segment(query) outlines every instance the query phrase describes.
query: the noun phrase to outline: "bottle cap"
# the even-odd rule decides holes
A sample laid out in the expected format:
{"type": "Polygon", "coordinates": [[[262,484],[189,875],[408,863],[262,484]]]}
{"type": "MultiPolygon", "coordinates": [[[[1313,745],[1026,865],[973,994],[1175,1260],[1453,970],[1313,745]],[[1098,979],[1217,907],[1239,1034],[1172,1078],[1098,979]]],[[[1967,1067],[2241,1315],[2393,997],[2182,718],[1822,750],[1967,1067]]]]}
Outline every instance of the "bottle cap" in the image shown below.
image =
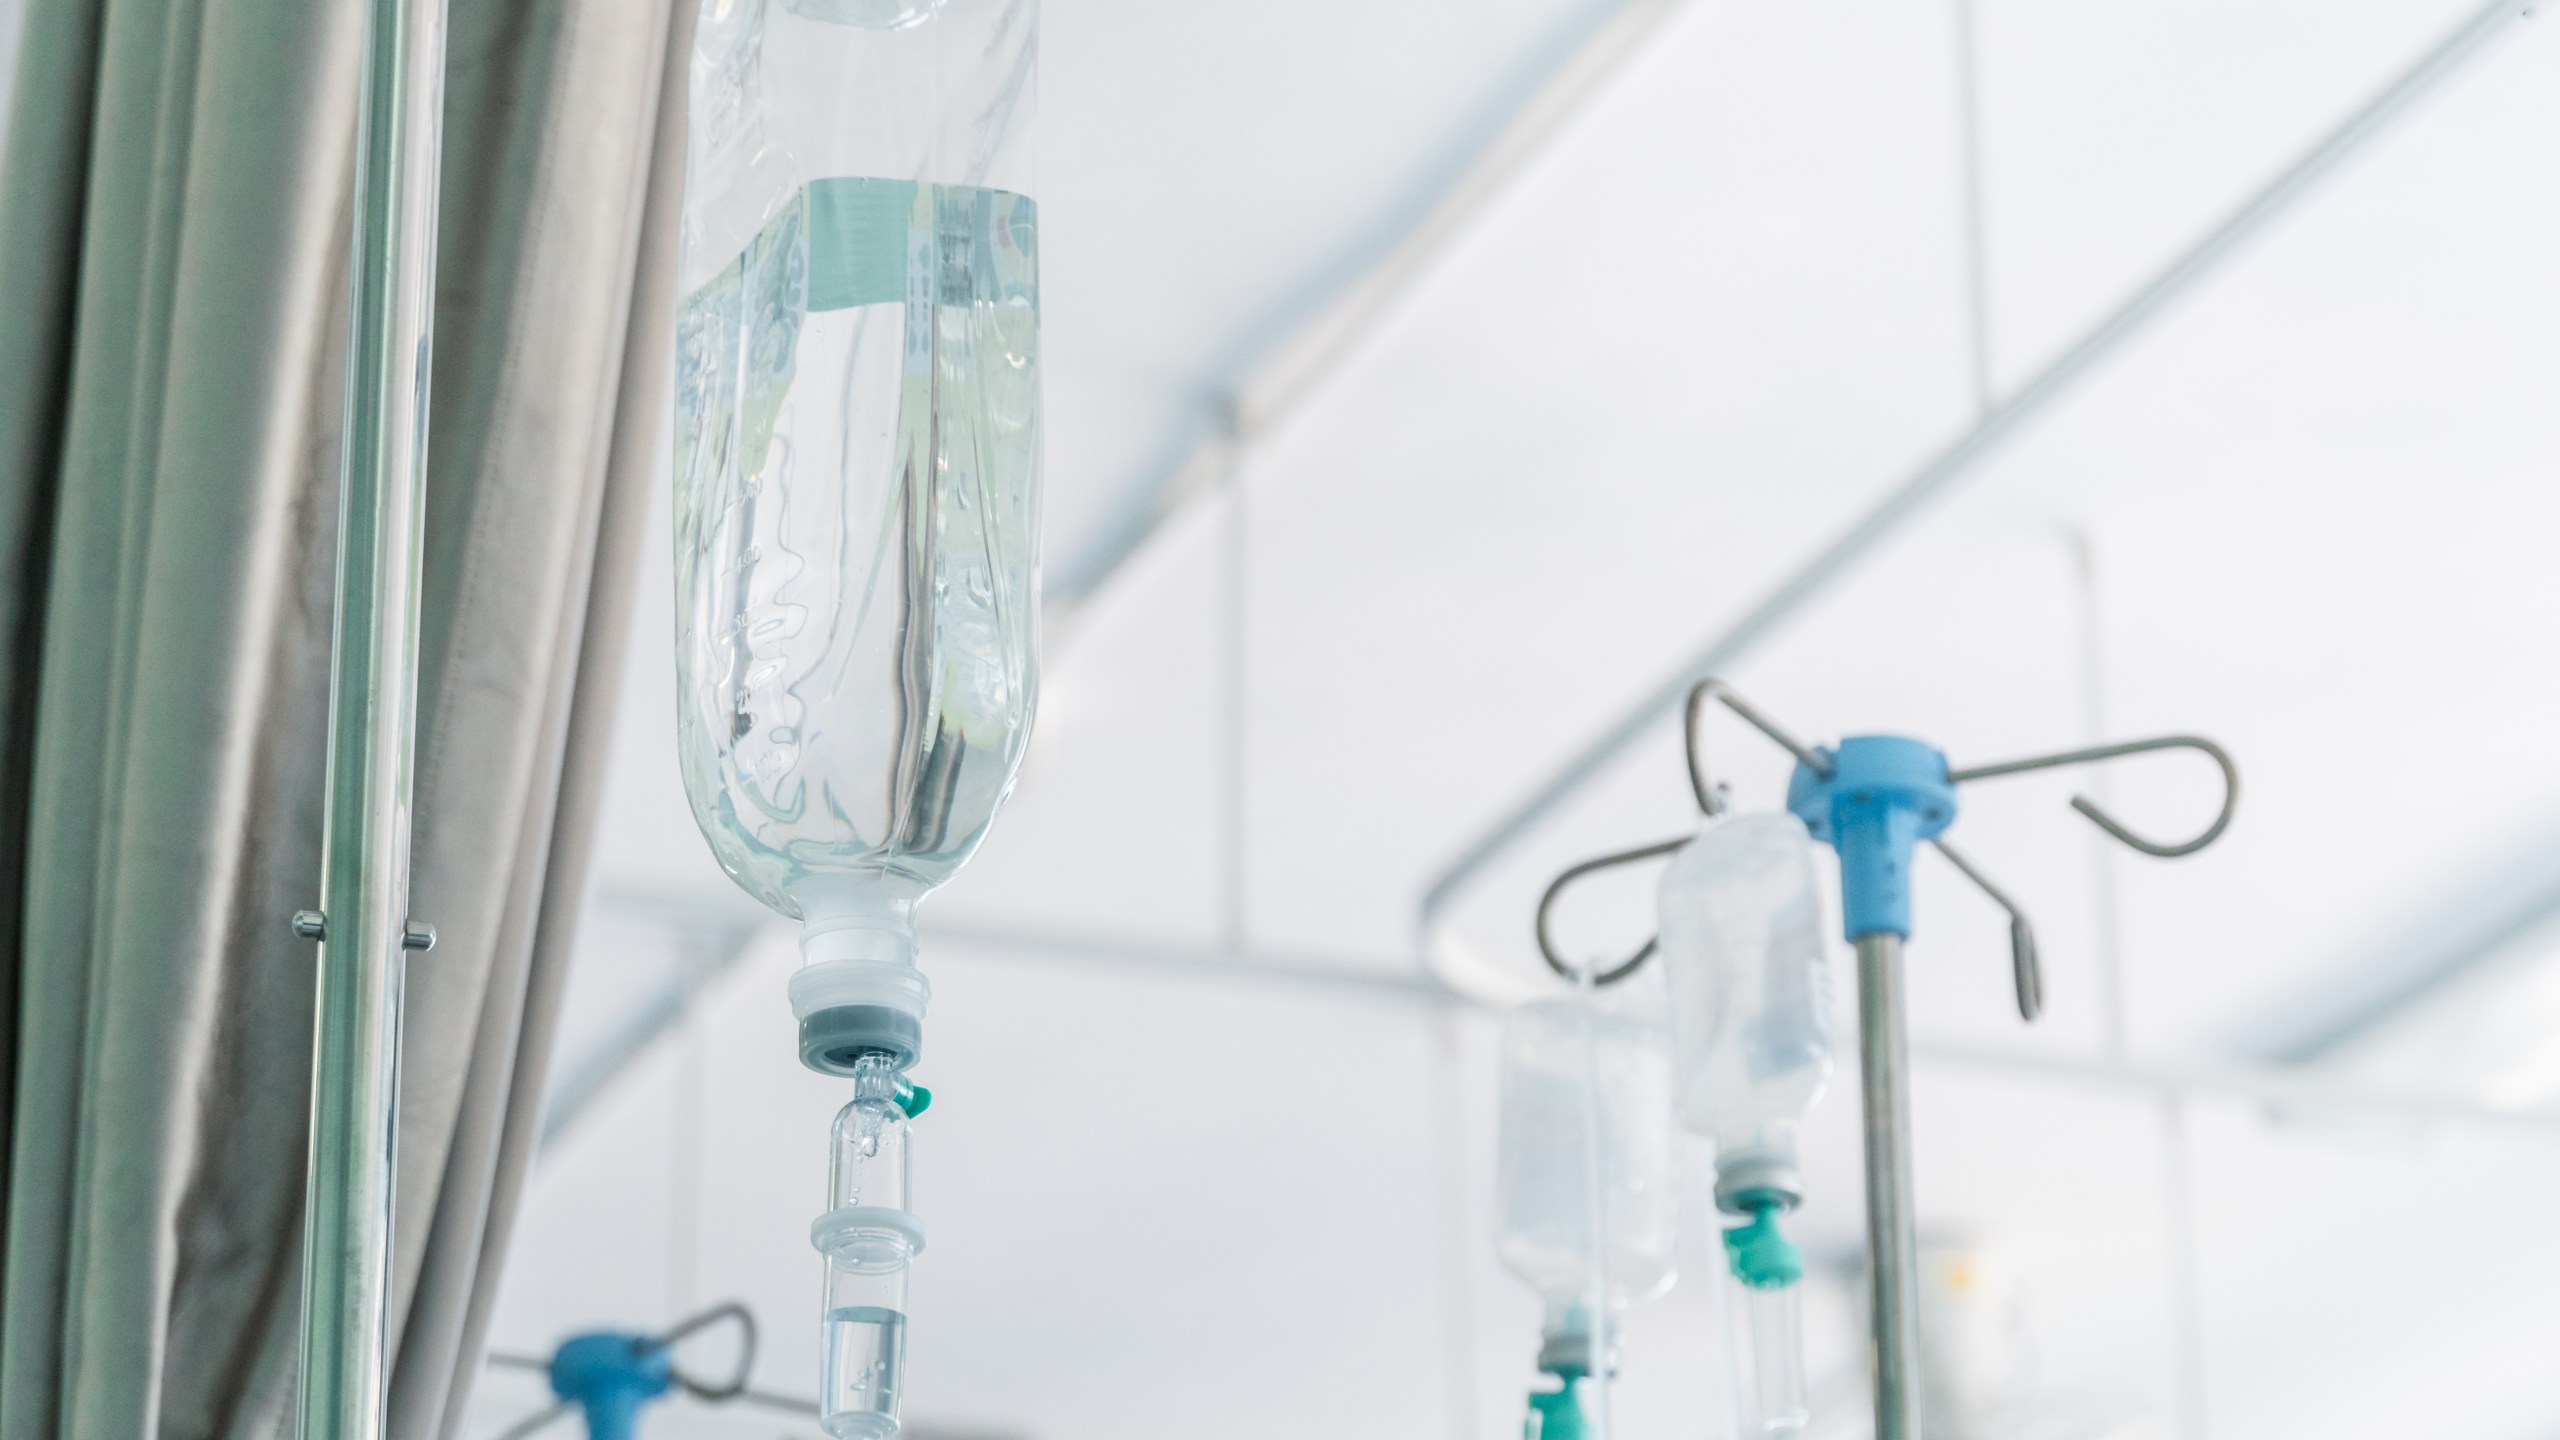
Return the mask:
{"type": "Polygon", "coordinates": [[[866,1054],[885,1054],[891,1058],[893,1069],[903,1071],[913,1066],[921,1056],[921,1024],[915,1016],[897,1008],[877,1005],[843,1005],[818,1010],[800,1017],[800,1056],[805,1066],[824,1074],[849,1077],[855,1074],[857,1062],[866,1054]]]}
{"type": "Polygon", "coordinates": [[[1720,1210],[1735,1215],[1755,1215],[1769,1209],[1789,1211],[1801,1203],[1802,1179],[1793,1155],[1764,1152],[1757,1154],[1740,1153],[1718,1156],[1715,1201],[1720,1210]]]}

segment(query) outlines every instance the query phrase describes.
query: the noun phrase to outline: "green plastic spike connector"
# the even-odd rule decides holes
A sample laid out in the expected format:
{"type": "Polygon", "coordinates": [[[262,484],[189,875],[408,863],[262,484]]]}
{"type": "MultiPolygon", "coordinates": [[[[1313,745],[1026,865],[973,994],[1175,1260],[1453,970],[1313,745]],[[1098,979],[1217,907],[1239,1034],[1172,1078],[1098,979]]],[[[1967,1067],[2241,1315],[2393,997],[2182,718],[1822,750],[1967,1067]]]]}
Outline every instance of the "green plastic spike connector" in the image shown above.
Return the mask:
{"type": "Polygon", "coordinates": [[[1756,1207],[1749,1222],[1726,1230],[1723,1235],[1732,1274],[1745,1284],[1758,1289],[1775,1289],[1799,1283],[1803,1275],[1803,1258],[1800,1250],[1783,1234],[1778,1224],[1779,1207],[1772,1205],[1756,1207]]]}
{"type": "Polygon", "coordinates": [[[1578,1397],[1578,1388],[1572,1375],[1559,1375],[1560,1387],[1552,1391],[1533,1391],[1528,1394],[1529,1412],[1524,1422],[1524,1440],[1585,1440],[1586,1428],[1578,1397]]]}
{"type": "Polygon", "coordinates": [[[926,1111],[932,1102],[932,1092],[925,1086],[902,1081],[897,1098],[898,1103],[909,1119],[916,1118],[926,1111]]]}

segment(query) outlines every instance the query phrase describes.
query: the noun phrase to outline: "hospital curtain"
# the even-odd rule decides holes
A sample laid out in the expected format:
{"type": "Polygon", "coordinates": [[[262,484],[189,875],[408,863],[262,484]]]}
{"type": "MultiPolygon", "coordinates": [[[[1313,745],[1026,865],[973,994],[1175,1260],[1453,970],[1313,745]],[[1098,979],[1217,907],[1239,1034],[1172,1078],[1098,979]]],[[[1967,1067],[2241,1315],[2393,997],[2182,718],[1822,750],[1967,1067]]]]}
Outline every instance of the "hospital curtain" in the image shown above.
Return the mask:
{"type": "MultiPolygon", "coordinates": [[[[5,1270],[0,1270],[0,1435],[276,1437],[291,1429],[314,954],[287,926],[317,892],[355,108],[363,6],[355,0],[47,0],[29,7],[0,186],[0,1123],[7,1124],[5,1270]]],[[[566,967],[649,479],[661,458],[687,26],[686,0],[453,0],[450,26],[428,481],[412,910],[442,941],[408,968],[394,1241],[392,1433],[417,1440],[455,1432],[536,1126],[547,1039],[566,967]]]]}

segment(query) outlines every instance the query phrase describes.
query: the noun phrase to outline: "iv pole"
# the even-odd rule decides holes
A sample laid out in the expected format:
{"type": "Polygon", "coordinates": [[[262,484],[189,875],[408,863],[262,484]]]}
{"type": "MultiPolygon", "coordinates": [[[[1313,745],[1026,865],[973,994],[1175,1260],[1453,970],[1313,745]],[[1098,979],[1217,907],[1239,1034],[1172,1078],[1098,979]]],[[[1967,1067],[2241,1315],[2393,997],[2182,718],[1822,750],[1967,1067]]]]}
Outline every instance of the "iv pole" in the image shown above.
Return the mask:
{"type": "MultiPolygon", "coordinates": [[[[2023,1021],[2037,1020],[2043,1006],[2041,968],[2031,925],[2015,900],[1941,837],[1956,817],[1959,784],[2173,749],[2200,753],[2217,765],[2225,785],[2219,812],[2194,837],[2167,843],[2144,838],[2085,796],[2073,796],[2070,806],[2121,844],[2155,858],[2181,858],[2206,848],[2226,831],[2238,802],[2238,769],[2220,745],[2196,735],[2170,735],[1959,768],[1932,746],[1902,736],[1851,736],[1834,746],[1809,746],[1718,679],[1708,678],[1690,688],[1682,724],[1691,792],[1702,815],[1716,817],[1730,808],[1726,788],[1709,777],[1699,742],[1699,723],[1708,704],[1720,703],[1795,757],[1786,803],[1815,839],[1832,846],[1840,861],[1844,932],[1856,955],[1876,1440],[1919,1440],[1917,1248],[1913,1215],[1904,944],[1911,931],[1909,869],[1916,847],[1929,844],[2010,917],[2016,1004],[2023,1021]]],[[[1575,978],[1552,935],[1552,913],[1560,893],[1587,874],[1673,853],[1689,843],[1686,836],[1586,860],[1560,873],[1540,899],[1533,928],[1541,956],[1560,976],[1575,978]]],[[[1610,969],[1592,969],[1594,984],[1609,985],[1634,973],[1658,946],[1650,939],[1632,957],[1610,969]]]]}
{"type": "Polygon", "coordinates": [[[305,1206],[297,1430],[304,1440],[378,1440],[384,1433],[388,1371],[386,1341],[400,1013],[406,951],[431,948],[433,929],[408,922],[411,779],[415,724],[423,483],[446,0],[368,0],[358,121],[350,275],[350,321],[320,908],[293,916],[294,933],[318,942],[310,1138],[305,1206]]]}

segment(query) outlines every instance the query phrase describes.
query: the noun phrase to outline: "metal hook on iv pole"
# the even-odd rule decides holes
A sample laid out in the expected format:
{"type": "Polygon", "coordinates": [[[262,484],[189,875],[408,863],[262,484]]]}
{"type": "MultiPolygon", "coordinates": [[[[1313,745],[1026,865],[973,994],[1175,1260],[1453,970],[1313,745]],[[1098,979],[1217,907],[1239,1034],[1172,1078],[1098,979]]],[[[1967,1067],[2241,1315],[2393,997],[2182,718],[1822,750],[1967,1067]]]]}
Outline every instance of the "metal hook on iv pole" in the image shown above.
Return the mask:
{"type": "MultiPolygon", "coordinates": [[[[1804,744],[1718,679],[1711,676],[1692,687],[1684,711],[1685,751],[1689,781],[1703,812],[1711,816],[1722,811],[1727,789],[1706,776],[1697,737],[1700,716],[1709,700],[1719,700],[1821,777],[1829,778],[1835,767],[1826,752],[1804,744]]],[[[1941,839],[1931,841],[1941,854],[2010,917],[2016,1003],[2022,1019],[2032,1023],[2042,1012],[2042,986],[2039,954],[2030,924],[2020,906],[1984,872],[1941,839]]],[[[1548,949],[1545,936],[1546,913],[1556,889],[1596,862],[1589,862],[1560,876],[1539,909],[1541,950],[1548,949]]],[[[2091,807],[2083,806],[2093,819],[2139,848],[2150,849],[2091,807]]],[[[1652,941],[1609,979],[1620,978],[1652,953],[1652,941]]],[[[1631,853],[1597,863],[1615,863],[1640,857],[1631,853]]],[[[1661,853],[1659,847],[1649,847],[1643,854],[1661,853]]],[[[2019,768],[2035,768],[2031,761],[2019,768]]],[[[2210,833],[2198,845],[2210,842],[2210,833]]]]}
{"type": "MultiPolygon", "coordinates": [[[[1685,705],[1683,725],[1684,757],[1692,794],[1701,814],[1710,818],[1723,814],[1729,803],[1727,787],[1711,781],[1705,771],[1697,732],[1707,701],[1717,699],[1818,774],[1831,774],[1831,762],[1819,751],[1807,746],[1716,678],[1709,678],[1692,687],[1685,705]]],[[[1578,981],[1590,966],[1576,967],[1565,960],[1555,947],[1551,927],[1553,909],[1563,890],[1592,873],[1671,854],[1685,845],[1690,837],[1685,836],[1585,860],[1563,870],[1543,892],[1535,913],[1534,934],[1543,960],[1559,977],[1578,981]]],[[[1628,959],[1590,976],[1595,986],[1611,985],[1630,976],[1655,952],[1658,938],[1649,938],[1628,959]]],[[[1959,862],[1959,866],[1982,883],[1977,872],[1959,862]]]]}
{"type": "Polygon", "coordinates": [[[1827,778],[1834,772],[1831,760],[1820,749],[1806,745],[1716,677],[1700,680],[1689,692],[1684,709],[1683,726],[1685,759],[1692,790],[1703,815],[1721,815],[1725,805],[1727,788],[1706,776],[1698,736],[1702,714],[1709,700],[1718,700],[1818,775],[1827,778]]]}
{"type": "MultiPolygon", "coordinates": [[[[1729,787],[1708,776],[1699,739],[1700,724],[1709,701],[1719,701],[1817,775],[1828,779],[1835,767],[1825,751],[1806,744],[1719,679],[1710,677],[1691,687],[1683,714],[1684,760],[1692,794],[1703,816],[1721,816],[1729,806],[1729,787]]],[[[1560,872],[1544,891],[1535,912],[1534,933],[1541,956],[1552,971],[1566,980],[1578,980],[1587,968],[1572,965],[1557,951],[1552,932],[1552,912],[1563,891],[1589,874],[1672,854],[1689,842],[1686,836],[1584,860],[1560,872]]],[[[2018,1002],[2022,1017],[2032,1022],[2041,1012],[2041,978],[2031,927],[2016,903],[1978,868],[1942,843],[1934,842],[1949,861],[2010,916],[2018,1002]]],[[[1624,961],[1591,975],[1592,984],[1605,987],[1633,975],[1656,950],[1659,937],[1649,939],[1624,961]]]]}
{"type": "MultiPolygon", "coordinates": [[[[2214,760],[2226,781],[2223,801],[2217,816],[2204,831],[2188,841],[2169,845],[2151,841],[2131,831],[2085,795],[2074,795],[2068,803],[2109,835],[2133,849],[2158,858],[2177,858],[2198,852],[2215,841],[2229,825],[2236,808],[2239,782],[2235,763],[2219,745],[2198,736],[2169,736],[2095,747],[1949,771],[1949,784],[2106,760],[2141,753],[2178,748],[2199,750],[2214,760]]],[[[2022,1020],[2032,1022],[2040,1016],[2042,999],[2040,959],[2030,924],[2017,904],[1974,865],[1940,838],[1930,843],[2010,917],[2016,1002],[2022,1020]]]]}
{"type": "Polygon", "coordinates": [[[2209,846],[2227,829],[2236,809],[2239,787],[2236,764],[2217,743],[2195,735],[2172,735],[1950,770],[1947,779],[1952,784],[2080,764],[2095,763],[2135,754],[2172,749],[2191,749],[2209,756],[2219,768],[2225,783],[2224,797],[2217,815],[2204,831],[2186,842],[2167,844],[2147,840],[2121,824],[2086,796],[2074,795],[2069,804],[2108,834],[2133,849],[2158,858],[2180,858],[2209,846]]]}
{"type": "Polygon", "coordinates": [[[1961,873],[1967,877],[2009,916],[2011,929],[2014,991],[2021,1020],[2031,1023],[2040,1017],[2042,1005],[2042,982],[2039,954],[2030,923],[2018,905],[1984,873],[1940,837],[1929,842],[1961,873]]]}
{"type": "Polygon", "coordinates": [[[1535,939],[1545,963],[1559,976],[1577,983],[1587,971],[1594,986],[1606,986],[1627,978],[1655,953],[1659,937],[1649,937],[1629,958],[1608,969],[1598,969],[1596,964],[1574,967],[1557,952],[1551,930],[1552,909],[1562,892],[1574,882],[1595,872],[1671,854],[1687,844],[1690,837],[1684,836],[1586,860],[1564,870],[1547,886],[1536,908],[1534,926],[1535,939]]]}
{"type": "MultiPolygon", "coordinates": [[[[2235,813],[2238,790],[2237,766],[2220,746],[2199,736],[2177,735],[2085,748],[1949,771],[1946,780],[1953,784],[2177,748],[2198,750],[2213,759],[2224,775],[2225,793],[2218,815],[2204,831],[2188,841],[2165,845],[2135,833],[2085,796],[2073,796],[2071,805],[2112,837],[2143,853],[2166,859],[2193,854],[2219,839],[2235,813]]],[[[1719,701],[1823,779],[1835,773],[1830,752],[1804,743],[1720,680],[1710,677],[1691,687],[1683,715],[1684,760],[1693,797],[1704,816],[1718,816],[1729,807],[1728,788],[1707,774],[1699,738],[1700,723],[1709,701],[1719,701]]],[[[2022,1020],[2037,1020],[2043,1007],[2040,957],[2031,926],[2020,906],[1978,866],[1940,839],[1930,842],[2010,918],[2015,998],[2022,1020]]],[[[1592,873],[1671,854],[1687,842],[1685,837],[1600,856],[1571,866],[1550,882],[1537,907],[1534,930],[1542,957],[1555,974],[1577,980],[1582,970],[1562,959],[1552,937],[1552,912],[1564,889],[1592,873]]],[[[1631,957],[1590,977],[1598,985],[1614,984],[1634,973],[1654,952],[1657,942],[1650,938],[1631,957]]]]}

